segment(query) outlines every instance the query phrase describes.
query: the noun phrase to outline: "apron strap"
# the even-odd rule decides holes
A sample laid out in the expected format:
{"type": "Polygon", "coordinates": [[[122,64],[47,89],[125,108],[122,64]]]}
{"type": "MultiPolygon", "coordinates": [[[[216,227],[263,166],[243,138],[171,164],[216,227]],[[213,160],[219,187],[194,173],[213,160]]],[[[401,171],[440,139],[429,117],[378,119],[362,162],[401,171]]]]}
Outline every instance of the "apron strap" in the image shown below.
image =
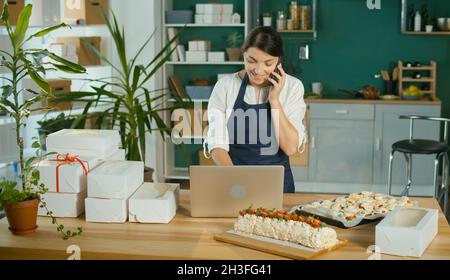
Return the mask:
{"type": "Polygon", "coordinates": [[[245,73],[245,75],[241,83],[238,96],[234,104],[233,109],[234,110],[235,110],[241,107],[242,103],[244,102],[244,98],[246,90],[248,84],[249,78],[247,73],[245,73]]]}

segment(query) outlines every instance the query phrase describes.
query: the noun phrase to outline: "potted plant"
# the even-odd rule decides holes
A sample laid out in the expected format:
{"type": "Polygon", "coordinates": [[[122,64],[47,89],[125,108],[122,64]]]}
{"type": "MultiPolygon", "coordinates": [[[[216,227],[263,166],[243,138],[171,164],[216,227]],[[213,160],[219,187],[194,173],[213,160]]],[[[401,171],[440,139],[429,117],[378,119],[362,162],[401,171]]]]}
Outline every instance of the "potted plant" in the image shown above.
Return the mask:
{"type": "MultiPolygon", "coordinates": [[[[115,49],[120,65],[116,66],[103,56],[100,51],[90,44],[86,44],[99,58],[115,70],[117,77],[110,81],[103,79],[98,79],[94,81],[102,85],[97,87],[93,86],[94,92],[73,92],[60,94],[55,98],[55,102],[65,102],[69,101],[84,102],[85,106],[83,114],[78,117],[77,121],[81,124],[88,118],[98,118],[109,124],[109,130],[118,127],[121,138],[122,146],[126,152],[126,159],[133,161],[145,161],[146,151],[145,137],[147,132],[151,133],[157,129],[163,138],[165,133],[170,136],[170,128],[164,122],[159,114],[164,111],[182,107],[184,103],[180,97],[174,96],[179,101],[174,107],[166,108],[161,108],[161,100],[169,94],[160,89],[151,91],[145,85],[168,59],[177,48],[171,48],[172,43],[179,37],[180,31],[162,48],[152,60],[145,65],[137,64],[138,58],[153,37],[153,34],[143,43],[136,54],[130,59],[127,55],[125,34],[119,26],[114,12],[111,17],[107,17],[105,11],[101,10],[113,40],[115,49]],[[103,112],[89,112],[89,108],[96,105],[99,99],[106,108],[103,112]]],[[[145,182],[151,182],[153,169],[146,167],[144,177],[145,182]]]]}
{"type": "Polygon", "coordinates": [[[226,50],[228,57],[229,61],[240,61],[242,57],[241,47],[243,42],[243,37],[240,33],[236,32],[232,32],[234,33],[229,34],[227,38],[227,42],[229,47],[226,50]]]}
{"type": "Polygon", "coordinates": [[[270,26],[268,27],[272,26],[272,14],[267,12],[265,13],[263,13],[263,26],[270,26]]]}
{"type": "MultiPolygon", "coordinates": [[[[46,191],[45,185],[39,184],[39,172],[35,165],[44,155],[38,151],[36,156],[25,160],[24,155],[24,141],[21,128],[26,125],[26,120],[33,111],[42,109],[31,109],[33,104],[40,102],[44,99],[53,97],[50,86],[43,77],[47,71],[58,70],[73,73],[83,73],[87,70],[81,66],[68,61],[52,53],[45,49],[27,48],[26,43],[34,38],[39,38],[67,25],[63,23],[52,27],[46,28],[29,36],[27,34],[32,8],[31,3],[20,12],[15,29],[12,26],[9,14],[8,1],[4,1],[1,19],[5,25],[6,31],[12,47],[11,51],[0,51],[0,67],[7,71],[9,77],[0,77],[5,82],[1,88],[2,92],[0,99],[0,109],[8,114],[15,121],[15,129],[16,141],[19,148],[18,160],[20,168],[17,182],[9,182],[4,180],[0,181],[0,207],[4,208],[12,232],[16,234],[28,234],[36,229],[37,210],[41,197],[46,191]],[[21,81],[28,76],[40,88],[41,92],[36,92],[30,89],[19,88],[21,81]],[[21,96],[22,92],[28,92],[34,96],[27,100],[22,100],[21,96]],[[48,62],[43,63],[42,58],[49,58],[48,62]]],[[[52,216],[52,222],[57,225],[57,229],[65,239],[81,233],[81,228],[76,232],[64,231],[64,226],[57,223],[56,219],[52,216]]],[[[34,143],[32,148],[39,148],[39,143],[34,143]]],[[[40,206],[46,207],[45,201],[40,206]]],[[[50,216],[52,211],[47,210],[50,216]]]]}

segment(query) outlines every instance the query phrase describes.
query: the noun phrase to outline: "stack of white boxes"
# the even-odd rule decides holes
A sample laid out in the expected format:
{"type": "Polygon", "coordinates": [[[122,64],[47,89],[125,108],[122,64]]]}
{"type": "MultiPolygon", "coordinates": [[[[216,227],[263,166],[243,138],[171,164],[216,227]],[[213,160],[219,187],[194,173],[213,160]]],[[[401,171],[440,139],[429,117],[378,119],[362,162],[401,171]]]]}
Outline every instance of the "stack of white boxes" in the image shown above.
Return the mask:
{"type": "Polygon", "coordinates": [[[188,51],[186,51],[186,61],[189,62],[206,62],[207,60],[207,54],[211,49],[211,41],[195,40],[193,41],[189,41],[188,44],[188,51]]]}
{"type": "MultiPolygon", "coordinates": [[[[125,151],[120,148],[120,137],[118,132],[113,130],[79,130],[65,129],[49,135],[46,141],[47,151],[57,153],[38,163],[38,168],[40,172],[40,183],[43,183],[48,190],[42,197],[46,203],[49,211],[56,217],[77,217],[84,212],[84,205],[87,192],[87,176],[101,164],[106,161],[115,160],[120,160],[125,158],[125,151]]],[[[48,214],[46,209],[40,207],[38,214],[44,216],[48,214]]]]}
{"type": "Polygon", "coordinates": [[[139,161],[107,161],[93,171],[88,177],[88,198],[86,198],[86,221],[91,222],[122,223],[126,222],[128,218],[128,201],[131,196],[143,183],[144,163],[139,161]]]}
{"type": "MultiPolygon", "coordinates": [[[[151,183],[143,183],[144,165],[142,161],[125,161],[125,150],[119,149],[120,143],[120,136],[117,130],[86,130],[66,129],[49,135],[46,142],[48,151],[53,152],[57,155],[40,162],[38,167],[40,171],[40,182],[48,188],[48,192],[43,195],[43,200],[47,203],[47,207],[54,217],[77,217],[85,211],[85,217],[87,222],[124,223],[129,217],[130,222],[149,223],[169,223],[175,216],[179,198],[179,184],[151,183]]],[[[39,215],[45,216],[48,215],[46,208],[39,208],[39,215]]]]}
{"type": "Polygon", "coordinates": [[[213,3],[204,4],[196,4],[196,8],[195,21],[196,24],[233,24],[233,4],[213,3]]]}
{"type": "Polygon", "coordinates": [[[211,42],[202,40],[188,41],[188,51],[186,51],[186,61],[191,62],[225,62],[225,53],[222,51],[211,51],[211,42]]]}

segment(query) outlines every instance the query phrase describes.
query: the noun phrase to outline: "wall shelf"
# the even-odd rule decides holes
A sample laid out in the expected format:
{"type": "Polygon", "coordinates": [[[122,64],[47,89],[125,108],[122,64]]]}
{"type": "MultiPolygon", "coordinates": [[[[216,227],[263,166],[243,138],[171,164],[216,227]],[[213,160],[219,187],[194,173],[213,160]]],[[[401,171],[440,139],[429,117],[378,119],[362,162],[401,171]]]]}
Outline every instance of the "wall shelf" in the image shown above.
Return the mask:
{"type": "Polygon", "coordinates": [[[246,25],[242,23],[240,24],[164,24],[164,27],[203,27],[215,27],[213,28],[220,27],[245,27],[246,25]]]}
{"type": "MultiPolygon", "coordinates": [[[[226,37],[232,32],[239,32],[244,38],[252,26],[251,22],[254,15],[253,7],[250,6],[255,0],[240,0],[226,1],[226,3],[234,3],[233,12],[238,12],[241,17],[241,23],[237,24],[169,24],[165,23],[165,11],[172,10],[195,9],[195,3],[205,3],[205,1],[195,0],[190,1],[186,4],[183,0],[162,0],[161,15],[163,29],[161,33],[161,46],[168,42],[167,29],[172,28],[179,29],[184,28],[182,33],[178,39],[178,44],[184,44],[187,51],[187,42],[191,40],[201,39],[211,41],[211,51],[224,51],[227,46],[226,37]]],[[[196,132],[197,136],[177,136],[172,139],[170,135],[160,142],[161,148],[157,155],[157,159],[162,162],[162,171],[157,174],[163,179],[189,180],[189,171],[188,166],[191,164],[197,164],[198,152],[203,142],[204,136],[200,135],[203,132],[196,132]],[[181,147],[176,144],[180,142],[184,142],[186,147],[181,147]],[[184,153],[187,148],[187,154],[184,153]]],[[[215,80],[218,73],[222,74],[231,73],[243,68],[244,61],[232,61],[214,62],[206,61],[202,62],[188,61],[168,61],[162,66],[161,84],[161,88],[169,88],[168,83],[168,77],[175,75],[179,78],[181,87],[188,85],[193,78],[203,78],[211,80],[215,80]]],[[[186,99],[181,101],[206,107],[209,99],[186,99]]],[[[177,100],[171,96],[163,99],[163,105],[165,109],[171,107],[180,100],[177,100]]],[[[166,124],[172,123],[170,111],[165,111],[162,115],[166,124]]]]}
{"type": "Polygon", "coordinates": [[[435,31],[431,32],[419,31],[408,31],[407,29],[408,5],[408,0],[402,0],[401,3],[401,33],[405,35],[413,35],[438,36],[448,36],[450,35],[450,31],[435,31]]]}
{"type": "Polygon", "coordinates": [[[450,32],[444,31],[425,32],[421,31],[422,32],[405,31],[402,31],[402,34],[409,35],[442,35],[446,36],[450,35],[450,32]]]}
{"type": "Polygon", "coordinates": [[[165,63],[168,65],[242,65],[245,63],[242,61],[234,61],[216,62],[197,62],[179,61],[169,61],[165,63]]]}

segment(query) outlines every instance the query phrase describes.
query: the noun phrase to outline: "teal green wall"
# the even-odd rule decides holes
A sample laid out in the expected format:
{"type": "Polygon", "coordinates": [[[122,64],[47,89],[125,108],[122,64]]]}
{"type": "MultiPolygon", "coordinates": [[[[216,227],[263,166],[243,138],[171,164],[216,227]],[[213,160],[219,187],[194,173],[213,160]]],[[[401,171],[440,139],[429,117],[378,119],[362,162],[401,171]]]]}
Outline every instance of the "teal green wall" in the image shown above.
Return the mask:
{"type": "MultiPolygon", "coordinates": [[[[437,95],[443,102],[443,115],[450,118],[450,36],[414,36],[401,34],[401,0],[381,0],[382,10],[368,10],[365,0],[318,0],[317,24],[318,32],[318,40],[310,43],[310,60],[302,61],[297,59],[298,51],[301,39],[292,38],[296,35],[283,35],[287,60],[302,72],[293,74],[301,79],[305,85],[306,90],[311,90],[311,82],[320,81],[325,85],[324,93],[329,96],[344,96],[336,90],[342,88],[358,89],[367,84],[372,84],[383,90],[383,83],[381,79],[375,79],[374,74],[382,69],[388,69],[390,63],[400,60],[409,61],[420,61],[424,64],[434,59],[438,64],[437,77],[437,95]]],[[[409,1],[415,3],[417,8],[423,3],[427,3],[431,17],[450,17],[450,0],[435,0],[419,1],[409,1]]],[[[262,1],[261,12],[271,11],[275,15],[278,10],[288,11],[288,1],[262,1]]],[[[311,1],[302,0],[301,3],[307,3],[311,1]]]]}
{"type": "MultiPolygon", "coordinates": [[[[298,51],[303,35],[287,34],[282,35],[285,47],[285,68],[290,69],[296,68],[298,72],[292,74],[302,80],[307,91],[311,91],[311,83],[319,81],[325,85],[324,94],[330,97],[349,97],[344,94],[337,92],[338,88],[357,89],[367,84],[372,84],[383,90],[383,83],[381,79],[375,79],[373,75],[383,69],[388,69],[391,64],[399,60],[410,61],[419,61],[425,64],[431,60],[435,60],[438,66],[437,77],[437,95],[443,102],[442,111],[444,117],[450,117],[450,36],[414,36],[401,34],[400,22],[401,10],[401,0],[382,0],[382,10],[369,10],[366,6],[366,0],[318,0],[317,24],[318,30],[318,37],[316,41],[310,41],[310,59],[306,61],[298,59],[298,51]]],[[[181,42],[186,43],[188,39],[212,39],[213,50],[224,50],[226,37],[229,32],[238,31],[242,32],[244,28],[225,28],[212,30],[208,28],[190,28],[181,37],[181,42]]],[[[175,73],[179,75],[184,84],[197,77],[215,79],[217,72],[230,72],[237,71],[241,66],[177,66],[175,73]]],[[[431,17],[450,17],[450,0],[417,0],[411,2],[416,4],[416,9],[423,3],[427,3],[431,17]]],[[[283,10],[287,13],[290,0],[261,0],[261,12],[272,12],[275,17],[277,10],[283,10]]],[[[175,9],[190,9],[195,10],[195,3],[208,1],[180,0],[175,2],[175,9]]],[[[221,1],[235,3],[242,16],[243,6],[243,1],[235,0],[221,1]]],[[[191,151],[191,162],[197,162],[196,154],[191,151]]],[[[177,166],[183,166],[182,162],[177,158],[177,166]]],[[[310,3],[310,0],[301,0],[300,3],[310,3]]]]}

